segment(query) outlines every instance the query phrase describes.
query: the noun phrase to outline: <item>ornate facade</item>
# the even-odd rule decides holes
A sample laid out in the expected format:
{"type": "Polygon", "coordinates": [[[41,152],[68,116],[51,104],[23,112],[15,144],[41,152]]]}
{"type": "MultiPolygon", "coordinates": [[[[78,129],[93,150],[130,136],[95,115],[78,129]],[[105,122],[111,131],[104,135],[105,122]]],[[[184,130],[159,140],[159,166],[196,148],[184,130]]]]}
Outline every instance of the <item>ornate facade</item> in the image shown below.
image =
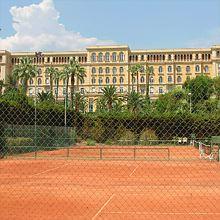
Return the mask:
{"type": "MultiPolygon", "coordinates": [[[[209,48],[177,49],[137,50],[131,50],[127,45],[118,45],[116,46],[92,46],[83,51],[49,52],[43,52],[41,57],[37,57],[35,52],[18,52],[0,51],[0,79],[5,80],[6,75],[12,71],[14,65],[18,64],[21,57],[31,57],[35,65],[39,66],[39,72],[37,77],[29,81],[28,95],[35,95],[35,88],[37,93],[49,89],[50,78],[45,73],[45,69],[50,66],[54,66],[55,68],[62,69],[64,65],[68,63],[71,57],[79,62],[86,70],[86,77],[83,82],[80,82],[76,89],[87,97],[89,102],[89,111],[93,110],[94,99],[102,93],[102,88],[108,85],[115,85],[117,89],[118,94],[125,94],[131,90],[131,84],[136,91],[138,85],[140,93],[145,94],[146,90],[146,75],[145,71],[139,73],[138,82],[136,76],[132,79],[129,71],[129,67],[135,64],[142,64],[146,69],[146,65],[152,66],[154,71],[149,77],[149,96],[153,99],[175,87],[181,87],[187,78],[192,78],[202,74],[212,77],[220,76],[220,45],[216,45],[209,48]],[[36,88],[35,86],[36,79],[36,88]]],[[[54,93],[58,93],[60,100],[65,96],[65,82],[60,79],[60,88],[57,92],[54,84],[54,93]]]]}

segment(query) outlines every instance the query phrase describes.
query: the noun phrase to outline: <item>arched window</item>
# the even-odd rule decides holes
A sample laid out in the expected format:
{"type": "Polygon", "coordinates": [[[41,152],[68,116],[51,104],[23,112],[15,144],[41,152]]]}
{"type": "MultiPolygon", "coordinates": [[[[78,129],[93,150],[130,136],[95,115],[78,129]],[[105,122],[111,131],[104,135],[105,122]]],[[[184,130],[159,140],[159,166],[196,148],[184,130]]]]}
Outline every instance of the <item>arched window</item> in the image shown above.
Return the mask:
{"type": "Polygon", "coordinates": [[[96,82],[96,80],[93,76],[92,80],[92,84],[95,84],[96,82]]]}
{"type": "Polygon", "coordinates": [[[103,82],[103,81],[102,77],[99,77],[99,80],[98,81],[100,86],[103,82]]]}
{"type": "Polygon", "coordinates": [[[42,72],[42,69],[40,68],[38,68],[38,76],[41,76],[42,72]]]}
{"type": "Polygon", "coordinates": [[[177,77],[177,82],[180,83],[182,82],[182,77],[180,76],[177,77]]]}
{"type": "Polygon", "coordinates": [[[92,67],[92,74],[95,74],[96,72],[96,68],[94,67],[92,67]]]}
{"type": "Polygon", "coordinates": [[[50,82],[49,78],[46,78],[45,80],[45,84],[48,85],[50,84],[50,82]]]}
{"type": "Polygon", "coordinates": [[[37,81],[39,86],[40,85],[42,84],[42,79],[40,78],[39,77],[37,81]]]}
{"type": "Polygon", "coordinates": [[[161,75],[159,78],[159,82],[160,84],[163,83],[163,77],[161,75]]]}
{"type": "Polygon", "coordinates": [[[120,84],[124,83],[124,78],[122,77],[120,77],[120,84]]]}
{"type": "Polygon", "coordinates": [[[160,65],[158,71],[159,69],[159,73],[162,73],[163,71],[162,65],[161,67],[160,65]]]}
{"type": "Polygon", "coordinates": [[[106,52],[105,55],[105,61],[108,62],[110,61],[110,56],[109,52],[106,52]]]}
{"type": "Polygon", "coordinates": [[[112,61],[115,62],[117,61],[117,56],[116,52],[113,52],[112,55],[112,61]]]}
{"type": "Polygon", "coordinates": [[[123,67],[120,67],[119,71],[121,72],[119,73],[123,73],[124,71],[123,67]]]}
{"type": "Polygon", "coordinates": [[[119,54],[119,61],[124,61],[124,54],[125,53],[121,52],[119,54]]]}
{"type": "Polygon", "coordinates": [[[110,68],[108,67],[107,66],[105,70],[106,74],[110,73],[110,68]]]}
{"type": "Polygon", "coordinates": [[[152,75],[149,80],[150,83],[154,83],[154,79],[152,75]]]}
{"type": "Polygon", "coordinates": [[[150,94],[153,94],[154,92],[154,87],[150,87],[150,94]]]}
{"type": "Polygon", "coordinates": [[[163,88],[161,87],[159,87],[159,94],[163,94],[163,88]]]}
{"type": "Polygon", "coordinates": [[[109,84],[110,82],[109,77],[106,77],[106,84],[109,84]]]}
{"type": "Polygon", "coordinates": [[[172,81],[172,76],[168,76],[168,82],[171,83],[172,81]]]}
{"type": "Polygon", "coordinates": [[[186,72],[189,73],[190,71],[190,66],[186,66],[186,72]]]}
{"type": "Polygon", "coordinates": [[[103,55],[104,54],[100,53],[98,55],[98,62],[102,62],[103,60],[103,55]]]}
{"type": "Polygon", "coordinates": [[[171,58],[171,55],[168,55],[168,59],[170,62],[171,58]]]}
{"type": "Polygon", "coordinates": [[[136,78],[134,76],[132,79],[133,84],[134,83],[136,82],[136,78]]]}
{"type": "Polygon", "coordinates": [[[209,67],[206,65],[204,68],[205,73],[209,72],[209,67]]]}
{"type": "Polygon", "coordinates": [[[94,62],[96,62],[96,54],[94,53],[92,53],[91,57],[91,61],[94,62]]]}
{"type": "Polygon", "coordinates": [[[141,76],[140,81],[142,83],[144,83],[145,79],[144,76],[141,76]]]}
{"type": "Polygon", "coordinates": [[[144,55],[141,55],[141,61],[144,61],[144,55]]]}
{"type": "Polygon", "coordinates": [[[136,61],[138,61],[138,55],[136,55],[135,58],[136,61]]]}
{"type": "Polygon", "coordinates": [[[32,77],[29,81],[29,84],[32,85],[33,83],[33,81],[32,77]]]}
{"type": "Polygon", "coordinates": [[[200,66],[198,65],[196,65],[195,70],[197,72],[201,71],[200,70],[200,66]]]}
{"type": "Polygon", "coordinates": [[[182,70],[181,71],[181,66],[177,66],[177,72],[181,72],[182,70]]]}
{"type": "Polygon", "coordinates": [[[115,67],[113,67],[113,74],[116,74],[117,72],[117,68],[115,67]]]}
{"type": "Polygon", "coordinates": [[[99,67],[99,74],[102,74],[103,72],[103,68],[101,67],[99,67]]]}
{"type": "Polygon", "coordinates": [[[140,71],[142,73],[144,73],[145,69],[144,66],[141,66],[140,71]]]}
{"type": "Polygon", "coordinates": [[[168,66],[168,72],[172,72],[172,66],[168,66]]]}
{"type": "Polygon", "coordinates": [[[116,77],[113,77],[113,84],[116,84],[117,80],[116,77]]]}

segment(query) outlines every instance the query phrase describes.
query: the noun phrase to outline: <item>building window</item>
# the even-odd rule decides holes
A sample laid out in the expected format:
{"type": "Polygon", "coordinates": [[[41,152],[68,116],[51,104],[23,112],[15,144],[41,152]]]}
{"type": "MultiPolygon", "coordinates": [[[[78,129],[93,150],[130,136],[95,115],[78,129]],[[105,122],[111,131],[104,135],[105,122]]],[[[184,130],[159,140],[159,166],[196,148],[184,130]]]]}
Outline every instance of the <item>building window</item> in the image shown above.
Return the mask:
{"type": "Polygon", "coordinates": [[[133,84],[134,83],[136,82],[136,78],[134,76],[132,79],[133,84]]]}
{"type": "Polygon", "coordinates": [[[140,71],[142,73],[146,72],[145,71],[145,70],[144,66],[141,66],[140,71]]]}
{"type": "Polygon", "coordinates": [[[144,55],[141,55],[141,61],[144,61],[144,55]]]}
{"type": "Polygon", "coordinates": [[[42,84],[42,79],[40,78],[39,77],[37,81],[39,86],[40,85],[42,84]]]}
{"type": "Polygon", "coordinates": [[[150,94],[153,94],[154,92],[154,87],[150,87],[150,94]]]}
{"type": "Polygon", "coordinates": [[[33,81],[32,77],[29,81],[29,84],[32,85],[33,83],[33,81]]]}
{"type": "Polygon", "coordinates": [[[32,96],[33,94],[33,89],[31,88],[29,88],[29,96],[32,96]]]}
{"type": "Polygon", "coordinates": [[[204,69],[205,73],[208,73],[209,71],[209,67],[206,65],[204,69]]]}
{"type": "Polygon", "coordinates": [[[120,87],[120,93],[123,93],[124,92],[123,87],[120,87]]]}
{"type": "Polygon", "coordinates": [[[159,82],[160,84],[163,83],[163,77],[161,75],[159,78],[159,82]]]}
{"type": "Polygon", "coordinates": [[[98,62],[102,62],[103,60],[103,55],[104,54],[100,53],[98,55],[98,62]]]}
{"type": "Polygon", "coordinates": [[[57,88],[56,87],[54,90],[54,94],[56,94],[57,96],[58,92],[57,88]]]}
{"type": "Polygon", "coordinates": [[[110,82],[109,77],[106,77],[106,84],[109,84],[110,82]]]}
{"type": "Polygon", "coordinates": [[[99,83],[100,86],[103,82],[103,79],[100,77],[98,81],[99,83]]]}
{"type": "Polygon", "coordinates": [[[120,84],[123,84],[124,82],[124,78],[122,77],[120,77],[120,84]]]}
{"type": "Polygon", "coordinates": [[[103,72],[103,68],[101,67],[99,67],[99,74],[102,74],[103,72]]]}
{"type": "Polygon", "coordinates": [[[190,80],[190,76],[187,76],[186,79],[188,82],[190,80]]]}
{"type": "Polygon", "coordinates": [[[45,82],[48,86],[50,83],[50,82],[49,78],[47,78],[46,77],[45,82]]]}
{"type": "Polygon", "coordinates": [[[181,72],[182,70],[181,71],[181,66],[177,66],[177,72],[181,72]]]}
{"type": "Polygon", "coordinates": [[[105,55],[105,61],[108,62],[110,61],[110,56],[109,52],[106,52],[105,55]]]}
{"type": "Polygon", "coordinates": [[[142,83],[144,83],[145,79],[144,76],[141,76],[140,81],[142,83]]]}
{"type": "Polygon", "coordinates": [[[124,61],[124,53],[122,52],[120,52],[119,57],[119,61],[124,61]]]}
{"type": "Polygon", "coordinates": [[[106,74],[109,74],[110,72],[110,68],[108,67],[107,66],[105,70],[106,74]]]}
{"type": "Polygon", "coordinates": [[[37,93],[41,93],[42,89],[41,91],[41,88],[37,88],[37,93]]]}
{"type": "Polygon", "coordinates": [[[89,112],[93,112],[93,99],[90,98],[89,101],[89,112]]]}
{"type": "Polygon", "coordinates": [[[81,88],[80,91],[81,94],[84,94],[85,93],[85,89],[83,88],[81,88]]]}
{"type": "Polygon", "coordinates": [[[95,84],[96,82],[96,80],[93,76],[92,80],[92,84],[95,84]]]}
{"type": "Polygon", "coordinates": [[[95,74],[96,72],[96,68],[94,67],[92,67],[92,74],[95,74]]]}
{"type": "Polygon", "coordinates": [[[38,68],[38,76],[41,76],[42,74],[42,72],[41,68],[38,68]]]}
{"type": "Polygon", "coordinates": [[[163,71],[162,65],[161,67],[160,65],[158,71],[159,69],[159,73],[162,73],[163,71]]]}
{"type": "Polygon", "coordinates": [[[94,53],[92,53],[91,57],[91,61],[94,62],[96,62],[96,54],[94,53]]]}
{"type": "Polygon", "coordinates": [[[140,89],[142,95],[143,94],[145,93],[145,89],[143,88],[140,89]]]}
{"type": "Polygon", "coordinates": [[[172,66],[168,66],[168,72],[172,72],[172,66]]]}
{"type": "Polygon", "coordinates": [[[116,77],[113,77],[113,84],[116,84],[117,80],[116,77]]]}
{"type": "Polygon", "coordinates": [[[2,56],[0,56],[0,62],[2,62],[2,56]]]}
{"type": "Polygon", "coordinates": [[[186,66],[186,72],[189,73],[190,71],[190,66],[186,66]]]}
{"type": "Polygon", "coordinates": [[[66,87],[64,87],[63,90],[63,95],[66,95],[66,87]]]}
{"type": "Polygon", "coordinates": [[[113,67],[113,74],[116,74],[117,72],[117,68],[115,67],[113,67]]]}
{"type": "Polygon", "coordinates": [[[177,82],[180,83],[182,82],[182,77],[180,76],[177,77],[177,82]]]}
{"type": "Polygon", "coordinates": [[[115,62],[117,61],[117,55],[114,51],[114,53],[112,53],[112,61],[115,62]]]}
{"type": "Polygon", "coordinates": [[[161,87],[159,87],[159,94],[163,94],[163,88],[161,87]]]}
{"type": "Polygon", "coordinates": [[[150,83],[154,83],[154,79],[153,76],[151,76],[149,81],[150,83]]]}
{"type": "Polygon", "coordinates": [[[169,62],[171,59],[171,55],[169,53],[168,58],[169,62]]]}
{"type": "Polygon", "coordinates": [[[172,76],[168,76],[168,82],[171,83],[172,83],[172,76]]]}
{"type": "Polygon", "coordinates": [[[120,67],[119,71],[121,72],[119,73],[123,73],[124,71],[123,67],[120,67]]]}
{"type": "Polygon", "coordinates": [[[200,70],[200,66],[198,65],[196,65],[195,70],[197,72],[201,71],[200,70]]]}

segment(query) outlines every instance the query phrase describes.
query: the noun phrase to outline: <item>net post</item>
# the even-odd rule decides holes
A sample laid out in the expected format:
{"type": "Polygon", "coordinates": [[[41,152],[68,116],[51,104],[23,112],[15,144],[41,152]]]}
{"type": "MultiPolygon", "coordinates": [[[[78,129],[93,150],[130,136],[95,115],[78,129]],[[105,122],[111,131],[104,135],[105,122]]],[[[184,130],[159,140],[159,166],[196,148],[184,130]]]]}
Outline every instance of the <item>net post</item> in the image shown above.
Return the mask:
{"type": "Polygon", "coordinates": [[[134,155],[134,160],[136,160],[136,147],[133,148],[134,151],[133,154],[134,152],[133,157],[134,155]]]}
{"type": "Polygon", "coordinates": [[[67,158],[69,158],[69,147],[67,147],[67,158]]]}
{"type": "Polygon", "coordinates": [[[35,160],[37,157],[37,148],[35,146],[35,151],[34,156],[35,160]]]}
{"type": "Polygon", "coordinates": [[[103,150],[101,146],[100,148],[100,160],[104,159],[103,158],[103,154],[102,150],[103,150]]]}

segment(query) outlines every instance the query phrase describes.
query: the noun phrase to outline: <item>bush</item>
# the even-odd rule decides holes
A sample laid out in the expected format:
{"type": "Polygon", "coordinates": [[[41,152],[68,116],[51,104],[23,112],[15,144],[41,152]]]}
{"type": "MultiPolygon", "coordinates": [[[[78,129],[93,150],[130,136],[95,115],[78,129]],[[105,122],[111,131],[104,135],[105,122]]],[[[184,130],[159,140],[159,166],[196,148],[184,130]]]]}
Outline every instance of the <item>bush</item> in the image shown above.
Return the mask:
{"type": "Polygon", "coordinates": [[[95,141],[91,139],[87,139],[87,145],[90,146],[95,146],[96,145],[95,141]]]}
{"type": "Polygon", "coordinates": [[[7,137],[6,142],[7,146],[34,146],[34,142],[32,138],[21,137],[11,138],[12,137],[8,138],[7,137]]]}

